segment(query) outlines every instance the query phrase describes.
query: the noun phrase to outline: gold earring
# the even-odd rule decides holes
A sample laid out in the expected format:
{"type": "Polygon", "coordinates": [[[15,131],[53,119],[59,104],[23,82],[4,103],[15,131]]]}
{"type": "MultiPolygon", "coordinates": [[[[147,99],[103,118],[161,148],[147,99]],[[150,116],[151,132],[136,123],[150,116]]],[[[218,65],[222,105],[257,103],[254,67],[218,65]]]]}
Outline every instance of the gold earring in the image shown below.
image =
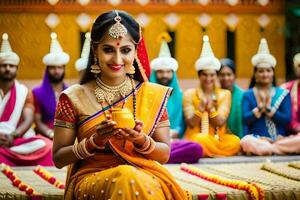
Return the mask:
{"type": "Polygon", "coordinates": [[[134,74],[135,72],[135,68],[132,64],[131,66],[126,68],[126,73],[130,75],[134,74]]]}
{"type": "Polygon", "coordinates": [[[98,66],[98,61],[96,57],[94,57],[94,63],[91,67],[91,72],[95,74],[99,74],[101,71],[99,64],[98,66]]]}

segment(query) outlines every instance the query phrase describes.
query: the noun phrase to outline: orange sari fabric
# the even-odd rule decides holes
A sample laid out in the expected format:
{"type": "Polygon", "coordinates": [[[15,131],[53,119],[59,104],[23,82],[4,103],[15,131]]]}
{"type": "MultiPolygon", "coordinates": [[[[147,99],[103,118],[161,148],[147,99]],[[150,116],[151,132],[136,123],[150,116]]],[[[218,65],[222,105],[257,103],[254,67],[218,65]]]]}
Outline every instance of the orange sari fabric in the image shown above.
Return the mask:
{"type": "MultiPolygon", "coordinates": [[[[174,199],[179,200],[192,198],[190,193],[181,189],[167,170],[157,162],[152,160],[147,159],[142,155],[134,151],[133,144],[127,140],[124,146],[124,141],[117,138],[111,138],[108,145],[110,150],[104,151],[99,151],[93,156],[70,166],[68,170],[66,188],[65,199],[71,199],[83,197],[106,199],[174,199]],[[135,186],[129,187],[133,182],[135,186]]],[[[145,82],[137,85],[137,91],[136,100],[137,104],[136,113],[136,118],[144,122],[143,132],[151,136],[165,111],[165,107],[171,90],[172,89],[154,84],[145,82]]],[[[92,97],[85,93],[84,89],[79,85],[75,85],[66,90],[62,96],[67,96],[72,105],[73,113],[77,113],[73,120],[78,122],[74,126],[77,132],[77,140],[80,141],[84,138],[90,137],[95,131],[97,125],[106,119],[104,113],[108,108],[101,108],[91,100],[92,97]]],[[[123,106],[133,111],[133,95],[131,93],[122,100],[113,104],[114,107],[123,106]]],[[[72,122],[72,120],[63,120],[61,116],[55,122],[62,125],[62,121],[72,122]]]]}

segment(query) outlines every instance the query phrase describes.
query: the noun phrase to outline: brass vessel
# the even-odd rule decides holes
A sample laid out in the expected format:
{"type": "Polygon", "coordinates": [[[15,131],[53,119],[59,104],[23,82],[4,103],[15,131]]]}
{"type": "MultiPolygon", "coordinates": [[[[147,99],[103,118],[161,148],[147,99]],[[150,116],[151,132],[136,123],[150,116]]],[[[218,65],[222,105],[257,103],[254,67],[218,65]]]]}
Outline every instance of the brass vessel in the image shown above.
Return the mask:
{"type": "Polygon", "coordinates": [[[112,111],[112,120],[115,121],[116,121],[118,129],[119,128],[132,128],[132,130],[135,126],[135,124],[134,117],[131,111],[127,108],[113,108],[112,111]]]}

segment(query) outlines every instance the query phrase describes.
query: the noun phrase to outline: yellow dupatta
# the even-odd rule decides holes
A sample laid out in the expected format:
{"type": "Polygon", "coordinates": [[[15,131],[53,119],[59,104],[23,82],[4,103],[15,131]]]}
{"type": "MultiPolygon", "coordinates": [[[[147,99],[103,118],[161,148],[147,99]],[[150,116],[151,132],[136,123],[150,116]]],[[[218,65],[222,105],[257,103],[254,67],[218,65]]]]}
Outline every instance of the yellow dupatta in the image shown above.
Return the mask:
{"type": "MultiPolygon", "coordinates": [[[[183,190],[181,188],[175,181],[168,171],[161,165],[157,162],[146,158],[142,155],[134,151],[133,144],[127,141],[124,149],[123,142],[115,138],[111,138],[109,141],[109,145],[114,153],[116,155],[121,158],[126,162],[141,169],[146,173],[151,174],[157,177],[160,183],[162,189],[166,197],[171,196],[173,199],[178,200],[191,199],[192,197],[190,193],[183,190]]],[[[145,82],[140,85],[137,91],[136,101],[137,103],[136,114],[138,119],[144,122],[143,130],[147,135],[152,135],[166,107],[168,97],[172,89],[151,83],[145,82]]],[[[106,108],[90,117],[78,126],[78,139],[80,142],[83,138],[88,137],[94,133],[97,125],[106,119],[103,112],[106,108]]],[[[73,164],[68,170],[66,185],[65,199],[71,199],[74,191],[71,179],[70,179],[73,174],[75,165],[73,164]]],[[[133,97],[132,99],[132,94],[124,98],[126,99],[126,102],[124,106],[132,111],[133,97]]],[[[92,171],[89,169],[80,169],[75,173],[81,175],[92,171]]],[[[119,101],[113,105],[116,106],[123,101],[119,101]]]]}

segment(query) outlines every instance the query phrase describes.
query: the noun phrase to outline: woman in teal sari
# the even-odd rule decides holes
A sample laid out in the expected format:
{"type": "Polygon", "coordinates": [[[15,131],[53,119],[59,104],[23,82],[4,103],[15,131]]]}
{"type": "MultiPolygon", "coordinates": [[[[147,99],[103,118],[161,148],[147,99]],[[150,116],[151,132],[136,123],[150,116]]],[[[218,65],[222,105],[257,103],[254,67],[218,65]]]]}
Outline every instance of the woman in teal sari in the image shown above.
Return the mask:
{"type": "Polygon", "coordinates": [[[229,116],[227,120],[227,123],[229,130],[240,138],[244,137],[243,136],[242,112],[242,100],[244,92],[235,82],[236,68],[234,63],[232,59],[226,58],[225,58],[220,60],[221,64],[221,68],[218,74],[219,80],[220,80],[221,88],[230,90],[232,95],[232,101],[231,108],[229,116]]]}

